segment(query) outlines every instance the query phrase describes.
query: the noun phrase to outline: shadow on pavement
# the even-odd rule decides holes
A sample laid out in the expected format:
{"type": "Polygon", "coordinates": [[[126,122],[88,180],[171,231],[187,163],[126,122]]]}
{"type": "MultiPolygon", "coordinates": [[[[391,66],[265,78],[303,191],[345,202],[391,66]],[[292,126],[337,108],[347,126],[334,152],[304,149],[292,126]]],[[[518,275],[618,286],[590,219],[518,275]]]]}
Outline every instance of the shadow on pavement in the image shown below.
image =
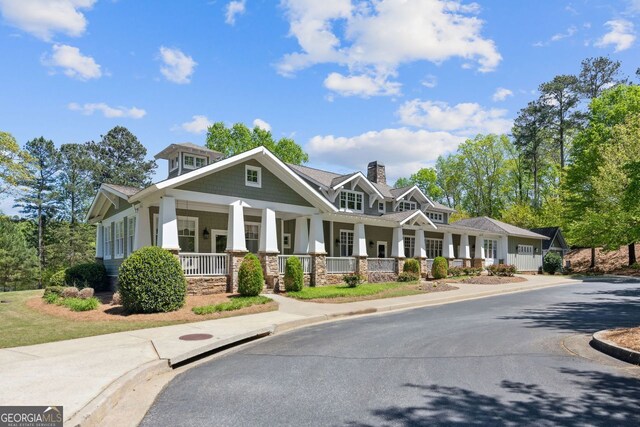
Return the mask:
{"type": "MultiPolygon", "coordinates": [[[[424,404],[417,406],[395,406],[373,410],[372,414],[381,420],[374,425],[399,425],[406,426],[429,425],[449,425],[453,426],[472,425],[482,426],[489,425],[505,425],[509,426],[530,425],[542,426],[551,425],[576,426],[595,425],[640,425],[640,382],[637,378],[623,377],[601,372],[560,369],[561,375],[570,375],[576,397],[570,398],[547,392],[541,385],[507,381],[500,382],[503,396],[493,396],[479,393],[459,387],[449,387],[434,385],[405,384],[404,386],[415,389],[424,399],[424,404]]],[[[351,426],[369,426],[356,422],[350,422],[351,426]]]]}

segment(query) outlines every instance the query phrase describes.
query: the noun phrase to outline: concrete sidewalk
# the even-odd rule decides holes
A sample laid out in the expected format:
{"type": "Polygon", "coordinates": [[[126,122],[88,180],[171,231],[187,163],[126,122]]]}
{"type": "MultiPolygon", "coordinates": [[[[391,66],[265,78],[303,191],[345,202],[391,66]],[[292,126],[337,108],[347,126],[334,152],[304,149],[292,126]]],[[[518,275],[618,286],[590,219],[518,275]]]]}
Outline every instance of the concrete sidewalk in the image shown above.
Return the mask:
{"type": "Polygon", "coordinates": [[[316,323],[340,317],[435,305],[578,282],[570,278],[543,276],[526,276],[527,282],[503,285],[460,285],[458,290],[393,298],[334,304],[303,302],[277,295],[268,295],[280,304],[277,311],[178,325],[132,331],[50,343],[0,350],[0,375],[3,385],[0,389],[0,405],[62,405],[69,425],[84,423],[91,424],[101,418],[117,401],[121,389],[163,371],[169,370],[171,366],[210,351],[251,338],[275,333],[307,324],[316,323]],[[212,338],[196,341],[185,341],[178,338],[189,334],[211,334],[212,338]]]}

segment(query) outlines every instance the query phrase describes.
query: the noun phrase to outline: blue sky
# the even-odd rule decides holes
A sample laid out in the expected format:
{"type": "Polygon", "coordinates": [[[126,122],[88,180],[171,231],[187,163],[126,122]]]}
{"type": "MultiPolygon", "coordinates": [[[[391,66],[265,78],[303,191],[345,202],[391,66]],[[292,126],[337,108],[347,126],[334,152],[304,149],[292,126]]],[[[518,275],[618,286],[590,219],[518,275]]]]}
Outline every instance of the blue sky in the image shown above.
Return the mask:
{"type": "MultiPolygon", "coordinates": [[[[21,144],[41,134],[59,144],[95,140],[117,124],[128,127],[148,149],[150,158],[169,143],[187,141],[204,144],[206,124],[217,121],[270,127],[275,137],[291,136],[310,153],[310,165],[342,172],[365,168],[371,159],[385,162],[391,179],[412,173],[420,167],[432,165],[438,155],[453,151],[464,139],[477,133],[508,131],[518,110],[535,97],[538,85],[560,73],[578,73],[581,59],[602,54],[623,62],[623,72],[631,77],[640,65],[637,33],[640,29],[640,0],[581,0],[566,2],[556,0],[480,1],[406,0],[281,0],[153,1],[130,0],[0,0],[0,99],[0,129],[12,133],[21,144]]],[[[10,200],[0,202],[1,210],[12,212],[10,200]]],[[[158,179],[166,175],[166,165],[159,164],[158,179]]]]}

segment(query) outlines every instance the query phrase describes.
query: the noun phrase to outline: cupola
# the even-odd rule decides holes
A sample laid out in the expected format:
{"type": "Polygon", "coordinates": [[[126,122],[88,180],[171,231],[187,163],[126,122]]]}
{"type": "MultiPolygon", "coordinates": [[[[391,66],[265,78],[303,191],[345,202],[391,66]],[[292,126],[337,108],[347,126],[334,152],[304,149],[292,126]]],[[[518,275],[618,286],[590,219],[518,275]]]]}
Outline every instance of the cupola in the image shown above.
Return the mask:
{"type": "Polygon", "coordinates": [[[155,160],[164,159],[168,161],[168,178],[172,178],[205,166],[215,162],[223,158],[223,154],[217,151],[206,148],[206,147],[186,142],[188,143],[178,143],[172,144],[163,150],[155,156],[155,160]]]}

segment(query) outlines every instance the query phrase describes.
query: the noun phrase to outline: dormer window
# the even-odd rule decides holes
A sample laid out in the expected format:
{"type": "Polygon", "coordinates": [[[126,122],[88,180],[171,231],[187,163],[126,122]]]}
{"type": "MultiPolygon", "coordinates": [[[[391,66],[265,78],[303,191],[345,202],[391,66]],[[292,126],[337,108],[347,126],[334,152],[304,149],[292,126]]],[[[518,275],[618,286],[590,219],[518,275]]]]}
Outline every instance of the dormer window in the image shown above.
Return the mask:
{"type": "Polygon", "coordinates": [[[363,213],[363,203],[364,193],[350,190],[341,190],[340,194],[339,205],[340,210],[348,212],[354,212],[363,213]]]}
{"type": "Polygon", "coordinates": [[[261,188],[261,168],[253,166],[247,165],[245,167],[245,185],[248,186],[261,188]]]}
{"type": "Polygon", "coordinates": [[[418,209],[417,208],[417,203],[412,201],[400,201],[398,205],[397,211],[400,212],[414,210],[418,209]]]}
{"type": "Polygon", "coordinates": [[[384,214],[386,210],[385,207],[385,203],[383,202],[378,202],[378,212],[384,214]]]}
{"type": "Polygon", "coordinates": [[[175,158],[171,159],[171,165],[170,170],[172,171],[177,169],[179,165],[179,157],[176,156],[175,158]]]}
{"type": "Polygon", "coordinates": [[[444,221],[444,217],[443,213],[435,212],[428,212],[427,214],[429,219],[435,222],[443,223],[444,221]]]}

